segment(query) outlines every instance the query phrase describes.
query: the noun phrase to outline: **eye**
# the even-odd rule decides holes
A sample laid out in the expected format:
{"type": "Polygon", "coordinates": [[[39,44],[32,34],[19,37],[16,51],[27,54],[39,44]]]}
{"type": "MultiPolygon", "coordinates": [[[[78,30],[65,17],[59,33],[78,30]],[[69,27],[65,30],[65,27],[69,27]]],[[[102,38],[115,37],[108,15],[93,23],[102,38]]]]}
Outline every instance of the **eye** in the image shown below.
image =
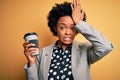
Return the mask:
{"type": "Polygon", "coordinates": [[[66,28],[63,26],[59,26],[60,31],[61,30],[64,30],[66,28]]]}

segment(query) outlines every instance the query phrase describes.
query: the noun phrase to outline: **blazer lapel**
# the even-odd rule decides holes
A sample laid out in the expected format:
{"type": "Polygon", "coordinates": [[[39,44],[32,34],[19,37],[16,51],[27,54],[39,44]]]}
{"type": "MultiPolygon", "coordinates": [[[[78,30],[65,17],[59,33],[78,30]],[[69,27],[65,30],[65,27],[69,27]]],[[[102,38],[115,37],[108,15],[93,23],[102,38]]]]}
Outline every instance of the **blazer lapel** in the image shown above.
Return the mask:
{"type": "Polygon", "coordinates": [[[50,46],[44,50],[44,60],[43,64],[44,63],[43,67],[44,69],[44,73],[43,71],[44,75],[43,73],[44,79],[44,80],[48,80],[48,73],[50,65],[52,55],[53,49],[54,44],[50,46]]]}
{"type": "Polygon", "coordinates": [[[77,68],[75,67],[77,67],[80,54],[80,51],[79,46],[77,41],[73,41],[72,50],[72,54],[71,52],[72,56],[72,65],[71,63],[72,67],[72,71],[74,79],[76,80],[78,80],[74,78],[76,78],[76,74],[77,70],[76,71],[77,68]]]}
{"type": "MultiPolygon", "coordinates": [[[[48,80],[48,73],[51,60],[53,49],[54,44],[50,46],[49,47],[44,49],[44,54],[43,52],[44,56],[44,62],[43,60],[44,66],[43,64],[44,74],[43,75],[45,80],[48,80]]],[[[71,52],[72,56],[72,71],[74,79],[76,80],[75,77],[76,79],[75,75],[76,77],[76,72],[77,72],[76,68],[77,66],[75,65],[79,65],[78,64],[77,60],[78,62],[78,56],[81,56],[79,55],[80,53],[78,43],[77,41],[73,41],[72,50],[72,54],[71,52]]]]}

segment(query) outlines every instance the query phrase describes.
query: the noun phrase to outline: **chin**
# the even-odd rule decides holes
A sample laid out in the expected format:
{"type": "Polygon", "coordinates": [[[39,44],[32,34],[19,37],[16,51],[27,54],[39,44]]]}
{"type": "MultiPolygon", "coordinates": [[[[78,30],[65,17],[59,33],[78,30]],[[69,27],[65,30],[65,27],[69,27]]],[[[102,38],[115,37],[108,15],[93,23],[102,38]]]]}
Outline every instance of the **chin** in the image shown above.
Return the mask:
{"type": "Polygon", "coordinates": [[[63,41],[63,44],[68,45],[72,43],[72,41],[63,41]]]}

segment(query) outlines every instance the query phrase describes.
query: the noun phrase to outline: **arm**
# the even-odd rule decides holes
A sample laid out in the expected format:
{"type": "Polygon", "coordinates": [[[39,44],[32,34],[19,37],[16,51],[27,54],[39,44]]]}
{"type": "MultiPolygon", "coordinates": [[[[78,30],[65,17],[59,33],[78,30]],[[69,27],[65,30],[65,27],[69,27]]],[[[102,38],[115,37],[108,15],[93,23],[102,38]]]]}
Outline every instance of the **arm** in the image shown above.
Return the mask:
{"type": "Polygon", "coordinates": [[[71,5],[72,13],[72,18],[76,26],[75,27],[86,39],[90,41],[92,45],[89,45],[92,47],[88,48],[88,59],[89,63],[92,63],[98,60],[104,56],[109,52],[111,51],[113,47],[112,46],[110,42],[98,31],[93,28],[93,27],[86,23],[87,22],[82,21],[85,16],[83,15],[85,14],[83,10],[81,9],[81,5],[79,0],[73,0],[73,4],[71,5]]]}
{"type": "Polygon", "coordinates": [[[40,74],[40,69],[41,57],[43,52],[42,48],[40,51],[39,49],[39,55],[36,56],[36,60],[35,63],[33,63],[30,67],[28,63],[26,64],[24,68],[26,73],[27,79],[28,80],[42,80],[40,74]]]}
{"type": "Polygon", "coordinates": [[[38,58],[37,57],[39,56],[32,56],[30,55],[38,50],[39,49],[30,47],[35,45],[34,44],[26,42],[23,44],[24,50],[24,54],[26,57],[28,61],[28,62],[25,66],[24,68],[26,73],[27,79],[28,80],[38,80],[38,65],[39,67],[38,62],[38,58]]]}
{"type": "Polygon", "coordinates": [[[78,31],[88,40],[90,41],[92,45],[89,46],[88,51],[88,55],[89,63],[93,63],[98,60],[100,59],[112,50],[113,47],[111,43],[98,31],[91,26],[85,22],[84,21],[80,21],[77,25],[76,23],[76,26],[75,26],[78,31]]]}
{"type": "Polygon", "coordinates": [[[32,64],[29,68],[27,63],[24,68],[26,73],[27,79],[28,80],[38,80],[38,73],[37,75],[38,71],[37,73],[37,67],[35,63],[33,64],[32,64]]]}

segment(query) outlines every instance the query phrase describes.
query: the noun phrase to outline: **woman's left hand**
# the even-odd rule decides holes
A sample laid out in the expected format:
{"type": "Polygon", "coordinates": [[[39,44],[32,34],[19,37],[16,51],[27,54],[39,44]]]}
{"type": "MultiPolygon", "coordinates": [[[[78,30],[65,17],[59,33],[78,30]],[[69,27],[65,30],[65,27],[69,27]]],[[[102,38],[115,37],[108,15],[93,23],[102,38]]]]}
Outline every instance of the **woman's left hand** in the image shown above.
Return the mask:
{"type": "Polygon", "coordinates": [[[81,5],[79,0],[73,0],[73,4],[71,4],[72,14],[72,18],[75,24],[76,24],[81,21],[83,20],[84,16],[84,11],[81,9],[81,5]]]}

